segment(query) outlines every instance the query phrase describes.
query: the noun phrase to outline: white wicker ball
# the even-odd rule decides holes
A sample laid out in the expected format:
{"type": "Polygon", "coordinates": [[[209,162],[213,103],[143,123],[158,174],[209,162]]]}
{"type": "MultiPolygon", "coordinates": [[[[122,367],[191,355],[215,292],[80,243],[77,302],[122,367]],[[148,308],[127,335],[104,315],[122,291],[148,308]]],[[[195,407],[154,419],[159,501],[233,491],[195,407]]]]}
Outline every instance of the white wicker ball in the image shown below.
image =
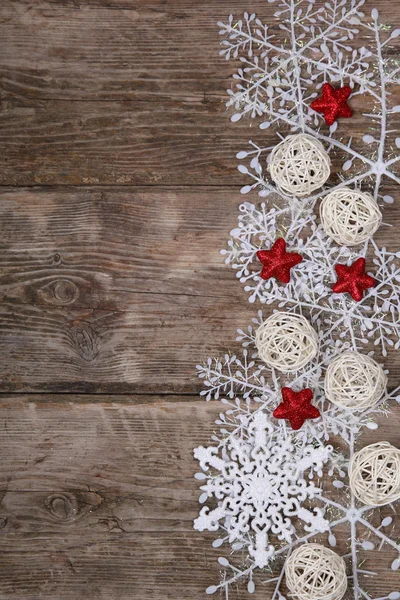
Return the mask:
{"type": "Polygon", "coordinates": [[[278,187],[286,194],[299,197],[309,195],[314,191],[321,187],[328,179],[330,174],[330,159],[322,144],[317,139],[310,135],[301,133],[286,138],[274,148],[270,156],[269,169],[271,177],[278,187]]]}
{"type": "Polygon", "coordinates": [[[356,352],[352,352],[348,351],[341,354],[332,361],[328,366],[325,377],[325,396],[335,405],[352,410],[362,410],[376,405],[386,390],[387,378],[381,366],[370,357],[356,352]]]}
{"type": "Polygon", "coordinates": [[[363,504],[368,505],[382,506],[393,502],[400,499],[400,450],[391,445],[389,442],[379,442],[365,447],[353,455],[349,465],[349,480],[351,489],[353,493],[363,504]]]}
{"type": "Polygon", "coordinates": [[[319,544],[313,543],[308,544],[304,544],[294,551],[285,563],[285,569],[286,583],[291,595],[301,600],[341,600],[347,589],[347,582],[346,567],[344,559],[331,550],[319,544]]]}
{"type": "Polygon", "coordinates": [[[269,367],[274,367],[283,372],[297,371],[303,367],[317,354],[318,348],[318,338],[317,334],[308,321],[303,316],[291,313],[277,312],[272,315],[262,323],[256,332],[255,343],[260,357],[269,367]]]}
{"type": "Polygon", "coordinates": [[[326,233],[339,244],[349,246],[354,246],[369,240],[379,227],[382,221],[382,214],[374,198],[368,193],[363,192],[345,187],[333,191],[324,198],[320,206],[320,214],[322,226],[326,233]]]}

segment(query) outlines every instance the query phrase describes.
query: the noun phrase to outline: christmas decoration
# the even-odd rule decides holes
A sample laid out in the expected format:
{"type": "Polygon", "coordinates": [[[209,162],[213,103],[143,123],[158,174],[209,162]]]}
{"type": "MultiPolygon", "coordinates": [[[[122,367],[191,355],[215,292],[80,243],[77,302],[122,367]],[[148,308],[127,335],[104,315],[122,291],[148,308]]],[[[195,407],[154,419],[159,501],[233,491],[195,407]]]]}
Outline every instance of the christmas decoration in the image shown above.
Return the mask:
{"type": "Polygon", "coordinates": [[[284,387],[282,390],[282,394],[283,402],[274,410],[273,415],[277,419],[282,419],[289,420],[293,430],[297,430],[301,428],[304,423],[307,419],[314,419],[320,417],[320,412],[316,407],[311,404],[313,397],[312,389],[307,388],[297,392],[288,387],[284,387]]]}
{"type": "Polygon", "coordinates": [[[377,281],[373,278],[365,273],[366,263],[364,258],[360,256],[352,265],[348,266],[339,264],[334,266],[338,277],[337,282],[332,287],[332,291],[335,293],[349,293],[353,299],[358,302],[362,300],[364,291],[376,285],[377,281]]]}
{"type": "MultiPolygon", "coordinates": [[[[226,406],[216,421],[218,427],[209,446],[196,455],[203,471],[196,476],[204,483],[200,500],[203,504],[196,527],[220,532],[212,546],[230,545],[219,561],[225,568],[220,582],[207,588],[209,594],[222,590],[228,598],[228,588],[246,581],[250,593],[254,592],[258,567],[267,568],[259,577],[265,586],[273,586],[271,597],[280,598],[284,572],[284,558],[315,537],[336,547],[336,528],[348,528],[348,545],[343,552],[348,563],[349,591],[354,599],[372,600],[358,550],[373,550],[375,540],[399,553],[392,563],[392,569],[400,569],[400,545],[392,528],[393,517],[379,515],[372,505],[360,506],[346,475],[347,464],[355,454],[356,439],[363,430],[377,429],[376,416],[388,413],[390,404],[400,397],[400,388],[384,394],[374,404],[356,409],[333,404],[325,394],[326,370],[344,352],[387,355],[388,348],[400,348],[400,253],[381,248],[369,236],[356,251],[327,235],[314,212],[316,203],[343,188],[372,196],[376,206],[395,201],[385,186],[400,182],[394,118],[400,109],[394,102],[393,85],[399,82],[399,71],[392,45],[400,31],[379,24],[378,11],[362,13],[363,0],[331,0],[322,4],[304,0],[277,0],[278,27],[269,28],[251,13],[218,25],[224,38],[221,55],[240,60],[227,105],[234,108],[233,120],[261,116],[260,129],[275,128],[264,148],[252,140],[246,149],[238,152],[239,170],[247,179],[240,192],[253,195],[254,204],[246,201],[240,207],[238,225],[232,232],[224,260],[235,269],[252,302],[259,301],[268,307],[266,314],[258,313],[253,325],[238,334],[244,350],[209,360],[197,370],[205,385],[201,394],[206,400],[219,399],[226,406]],[[351,119],[346,125],[334,121],[327,132],[323,117],[309,106],[327,81],[337,87],[350,86],[353,98],[362,93],[366,135],[353,135],[351,119]],[[273,277],[264,280],[254,268],[260,248],[269,248],[283,236],[289,252],[299,253],[304,258],[290,273],[290,280],[284,287],[273,277]],[[297,391],[311,388],[320,417],[305,420],[300,429],[294,431],[285,419],[274,419],[272,415],[281,400],[281,391],[285,386],[297,391]],[[374,268],[375,286],[366,288],[358,303],[348,294],[334,294],[331,288],[336,283],[335,264],[344,266],[366,256],[374,268]],[[283,315],[305,320],[315,335],[309,334],[307,361],[302,350],[305,341],[293,323],[288,327],[289,341],[272,327],[274,343],[268,341],[270,310],[286,311],[271,315],[279,320],[283,315]],[[337,495],[330,488],[314,495],[297,493],[300,480],[306,484],[322,472],[324,464],[337,495]],[[265,452],[282,447],[286,450],[273,473],[271,462],[267,462],[265,478],[259,469],[259,438],[265,452]],[[321,469],[310,464],[311,448],[322,452],[332,436],[340,442],[323,457],[321,469]],[[303,474],[299,479],[291,475],[296,502],[292,504],[286,461],[298,465],[303,474]],[[281,478],[280,504],[275,504],[271,475],[281,478]],[[319,152],[317,180],[310,161],[316,148],[319,152]],[[281,526],[282,522],[296,530],[287,540],[281,526]],[[261,436],[258,419],[261,412],[268,421],[261,436]],[[293,144],[310,144],[296,153],[293,144]],[[214,458],[212,464],[201,459],[205,454],[214,458]],[[330,174],[330,161],[335,162],[335,171],[330,174]],[[262,199],[256,206],[255,191],[262,199]],[[295,343],[289,339],[295,330],[295,343]],[[293,342],[294,358],[290,356],[293,342]]],[[[374,224],[367,221],[359,199],[354,213],[344,224],[351,229],[354,215],[363,222],[348,235],[371,235],[374,224]]],[[[384,591],[379,597],[396,600],[400,593],[384,591]]]]}
{"type": "MultiPolygon", "coordinates": [[[[344,410],[329,401],[325,396],[324,383],[326,368],[337,356],[347,350],[357,350],[357,344],[363,346],[354,329],[354,347],[350,330],[343,339],[334,340],[332,331],[320,319],[315,322],[317,336],[321,341],[318,355],[300,371],[290,377],[290,386],[294,389],[310,388],[314,391],[315,405],[321,413],[321,418],[306,420],[298,431],[289,430],[284,420],[274,420],[272,413],[281,400],[281,389],[288,380],[288,375],[282,376],[264,363],[254,359],[256,330],[266,321],[260,311],[247,331],[238,330],[238,338],[243,346],[243,353],[227,354],[221,359],[208,359],[205,365],[197,365],[199,377],[204,381],[204,390],[199,394],[207,400],[221,400],[225,410],[219,412],[216,422],[217,429],[206,451],[222,460],[205,470],[201,462],[202,472],[196,475],[203,485],[211,487],[208,495],[203,489],[199,500],[203,504],[212,499],[210,512],[221,501],[220,490],[229,484],[226,494],[226,512],[220,511],[221,518],[213,523],[213,531],[219,532],[212,545],[216,548],[228,543],[233,551],[229,561],[223,560],[226,570],[221,582],[206,588],[209,594],[226,589],[243,579],[247,581],[250,591],[254,589],[257,565],[249,550],[255,545],[255,533],[245,527],[237,529],[237,536],[234,540],[229,533],[230,523],[228,497],[234,498],[232,505],[236,505],[235,490],[241,490],[243,483],[243,473],[253,469],[254,421],[261,411],[270,416],[271,433],[266,428],[267,444],[274,448],[289,439],[297,449],[292,461],[309,466],[307,446],[328,450],[326,457],[329,480],[338,491],[345,489],[347,461],[354,454],[355,440],[363,430],[377,429],[376,416],[388,413],[388,404],[400,399],[400,386],[382,397],[378,405],[357,411],[344,410]],[[336,451],[325,445],[331,436],[340,437],[346,450],[336,451]],[[235,449],[240,441],[247,449],[248,462],[243,464],[235,449]],[[222,478],[213,486],[219,472],[222,478]],[[248,557],[244,566],[242,562],[243,555],[248,557]],[[240,468],[231,470],[233,462],[240,468]]],[[[336,546],[335,529],[348,525],[352,557],[356,557],[360,546],[357,533],[363,537],[377,537],[381,542],[397,551],[399,559],[395,558],[392,568],[400,568],[400,544],[393,536],[390,525],[392,520],[383,515],[377,526],[378,515],[374,514],[370,506],[358,507],[356,515],[353,510],[355,498],[350,488],[349,493],[336,498],[319,492],[311,503],[311,497],[305,498],[290,518],[293,526],[303,522],[301,515],[314,518],[303,525],[304,533],[298,528],[295,542],[299,544],[311,539],[316,531],[327,532],[330,546],[336,546]],[[322,512],[313,512],[316,507],[322,512]]],[[[274,572],[281,567],[280,559],[293,550],[294,537],[277,545],[269,539],[266,548],[272,545],[274,549],[268,564],[275,565],[274,572]]],[[[357,584],[354,593],[361,594],[363,570],[356,559],[350,559],[352,583],[356,578],[357,584]]],[[[269,577],[264,573],[261,580],[265,586],[269,582],[279,590],[282,578],[273,574],[269,577]]],[[[267,521],[268,500],[261,511],[263,521],[267,521]]],[[[248,497],[246,501],[250,504],[255,500],[248,497]]],[[[282,521],[287,518],[282,510],[282,521]]],[[[283,475],[280,467],[278,475],[283,475]]]]}
{"type": "Polygon", "coordinates": [[[319,141],[310,135],[302,133],[287,137],[274,148],[270,156],[269,169],[272,179],[283,193],[298,197],[310,195],[314,191],[322,186],[327,180],[330,174],[330,159],[323,146],[319,141]]]}
{"type": "Polygon", "coordinates": [[[304,317],[295,314],[278,312],[269,317],[257,330],[255,342],[260,358],[268,365],[276,368],[283,372],[297,371],[309,362],[316,354],[318,350],[318,338],[315,331],[304,317]]]}
{"type": "Polygon", "coordinates": [[[322,227],[329,236],[338,243],[349,246],[354,246],[368,241],[380,226],[382,219],[382,214],[377,204],[372,195],[348,188],[349,187],[342,187],[328,194],[323,200],[320,207],[320,214],[322,227]]]}
{"type": "Polygon", "coordinates": [[[353,352],[345,352],[336,357],[328,366],[326,371],[324,384],[326,397],[332,402],[338,406],[351,410],[362,410],[375,406],[386,391],[387,378],[381,366],[369,356],[352,351],[353,352]]]}
{"type": "Polygon", "coordinates": [[[346,86],[336,89],[329,83],[325,83],[322,87],[322,96],[316,99],[310,104],[310,108],[315,111],[323,114],[326,124],[330,126],[340,117],[348,118],[352,116],[352,111],[347,101],[352,92],[350,87],[346,86]]]}
{"type": "Polygon", "coordinates": [[[380,442],[366,446],[352,456],[349,466],[349,480],[351,489],[354,495],[365,505],[382,506],[393,502],[400,499],[400,450],[396,448],[387,442],[380,442]]]}
{"type": "Polygon", "coordinates": [[[300,254],[286,251],[286,241],[282,238],[278,238],[271,248],[270,250],[259,250],[257,253],[257,257],[263,265],[260,277],[265,280],[274,277],[284,283],[288,283],[290,280],[290,272],[291,268],[297,265],[303,260],[300,254]]]}
{"type": "Polygon", "coordinates": [[[233,432],[220,452],[215,448],[199,447],[193,452],[204,472],[197,477],[207,482],[201,486],[202,492],[201,502],[213,497],[218,500],[217,507],[211,510],[204,506],[194,524],[195,529],[215,531],[222,522],[231,543],[245,543],[256,567],[266,567],[274,553],[274,547],[268,542],[270,533],[287,543],[291,542],[296,532],[290,517],[296,515],[306,523],[310,531],[327,531],[329,526],[320,509],[307,509],[301,506],[306,499],[315,499],[322,491],[311,481],[305,481],[304,472],[322,474],[322,467],[327,461],[333,447],[308,445],[299,447],[288,436],[284,441],[278,436],[278,431],[268,418],[266,412],[260,410],[243,422],[247,434],[244,440],[240,430],[233,432]]]}
{"type": "Polygon", "coordinates": [[[285,564],[286,583],[289,590],[294,596],[300,600],[341,600],[347,589],[347,583],[346,566],[344,560],[333,551],[319,544],[304,544],[295,550],[288,559],[285,564]]]}

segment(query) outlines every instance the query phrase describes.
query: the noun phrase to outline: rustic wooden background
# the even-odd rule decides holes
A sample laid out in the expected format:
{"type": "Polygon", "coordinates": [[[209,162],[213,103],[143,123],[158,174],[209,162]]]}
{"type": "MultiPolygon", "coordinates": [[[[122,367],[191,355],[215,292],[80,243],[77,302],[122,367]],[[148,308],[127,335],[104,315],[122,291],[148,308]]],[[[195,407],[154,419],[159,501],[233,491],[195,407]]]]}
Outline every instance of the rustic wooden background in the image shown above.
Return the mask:
{"type": "MultiPolygon", "coordinates": [[[[236,220],[243,176],[238,173],[235,155],[249,140],[249,121],[231,124],[223,106],[233,67],[220,57],[217,22],[231,12],[255,11],[264,19],[270,18],[274,7],[262,0],[0,0],[0,85],[1,283],[0,514],[0,598],[8,600],[128,600],[205,599],[204,587],[219,580],[218,551],[211,548],[212,534],[193,532],[191,523],[197,512],[198,485],[192,478],[196,468],[191,448],[208,441],[220,405],[200,400],[193,366],[203,359],[236,347],[235,328],[246,325],[255,313],[232,270],[223,264],[219,252],[236,220]]],[[[386,219],[395,225],[389,236],[386,228],[379,241],[394,245],[400,231],[399,206],[387,207],[386,219]]],[[[389,22],[400,24],[400,4],[389,0],[372,0],[367,9],[377,5],[389,22]]],[[[383,581],[392,590],[399,586],[399,576],[391,571],[368,584],[372,594],[381,595],[383,581]]],[[[398,441],[399,418],[386,423],[370,438],[398,441]]],[[[389,551],[374,556],[374,566],[387,567],[393,557],[389,551]]],[[[395,356],[389,357],[393,385],[398,373],[395,356]]],[[[266,587],[256,597],[269,598],[266,587]]],[[[254,136],[273,135],[250,130],[254,136]]],[[[246,597],[239,588],[234,597],[246,597]]],[[[356,125],[363,134],[361,118],[356,125]]]]}

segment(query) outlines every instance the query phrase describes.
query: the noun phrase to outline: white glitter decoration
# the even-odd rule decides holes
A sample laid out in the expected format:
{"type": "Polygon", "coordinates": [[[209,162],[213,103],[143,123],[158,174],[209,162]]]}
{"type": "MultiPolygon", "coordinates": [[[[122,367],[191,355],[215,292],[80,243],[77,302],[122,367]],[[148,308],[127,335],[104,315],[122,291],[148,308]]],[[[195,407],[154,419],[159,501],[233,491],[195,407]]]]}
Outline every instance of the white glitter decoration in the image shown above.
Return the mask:
{"type": "Polygon", "coordinates": [[[308,196],[314,191],[320,188],[327,180],[330,174],[330,159],[321,142],[311,135],[302,133],[292,136],[288,136],[274,148],[270,155],[269,168],[271,177],[279,189],[286,194],[299,197],[308,196]]]}
{"type": "Polygon", "coordinates": [[[293,552],[286,562],[285,567],[286,583],[292,596],[301,600],[341,600],[347,589],[347,578],[345,561],[337,554],[331,550],[319,544],[304,544],[293,552]]]}
{"type": "Polygon", "coordinates": [[[325,393],[327,398],[336,405],[343,408],[351,410],[362,410],[376,405],[386,390],[387,378],[382,367],[370,357],[357,352],[352,351],[343,353],[333,360],[328,366],[325,377],[325,393]]]}
{"type": "Polygon", "coordinates": [[[382,219],[382,214],[375,200],[370,194],[362,192],[358,190],[352,190],[346,187],[342,187],[328,194],[323,200],[320,207],[320,213],[321,223],[324,230],[329,236],[339,244],[350,246],[354,246],[368,241],[380,226],[382,219]]]}
{"type": "Polygon", "coordinates": [[[268,533],[272,533],[280,540],[290,543],[296,533],[290,517],[295,516],[303,520],[311,531],[329,531],[329,522],[324,518],[320,509],[309,511],[301,506],[306,499],[313,499],[322,492],[314,483],[304,478],[304,471],[316,472],[322,476],[322,467],[327,460],[332,447],[305,445],[288,433],[284,439],[276,433],[280,431],[269,420],[266,413],[260,410],[247,421],[243,420],[242,425],[247,427],[247,435],[244,440],[240,433],[232,434],[220,453],[214,448],[199,447],[193,452],[206,474],[207,483],[200,488],[204,491],[204,500],[214,497],[219,500],[216,509],[203,508],[194,525],[194,529],[216,531],[222,523],[229,537],[229,543],[240,543],[246,545],[255,565],[260,568],[267,566],[275,552],[274,546],[269,543],[268,533]]]}

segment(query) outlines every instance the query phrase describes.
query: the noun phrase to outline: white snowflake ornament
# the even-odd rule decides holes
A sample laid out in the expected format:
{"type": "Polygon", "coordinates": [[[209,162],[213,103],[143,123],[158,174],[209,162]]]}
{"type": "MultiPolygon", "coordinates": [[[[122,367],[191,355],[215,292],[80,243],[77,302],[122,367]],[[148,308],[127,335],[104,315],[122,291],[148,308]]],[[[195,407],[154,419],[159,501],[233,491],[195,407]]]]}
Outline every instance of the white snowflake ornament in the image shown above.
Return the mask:
{"type": "Polygon", "coordinates": [[[259,410],[254,413],[246,424],[247,434],[245,441],[240,435],[232,435],[223,449],[223,457],[218,454],[215,447],[195,449],[194,454],[207,474],[207,484],[200,486],[208,498],[214,497],[218,502],[217,507],[212,510],[204,506],[194,524],[195,529],[215,531],[222,523],[227,533],[231,544],[239,542],[246,547],[256,566],[263,569],[269,563],[275,552],[274,546],[269,543],[269,535],[273,534],[278,540],[290,543],[296,532],[291,518],[297,517],[306,523],[311,531],[323,532],[329,530],[329,522],[322,517],[321,511],[313,512],[301,506],[306,499],[313,499],[322,491],[311,481],[306,481],[304,473],[308,471],[322,473],[322,467],[327,461],[332,447],[305,445],[288,433],[284,440],[277,434],[278,430],[269,420],[265,411],[259,410]]]}

